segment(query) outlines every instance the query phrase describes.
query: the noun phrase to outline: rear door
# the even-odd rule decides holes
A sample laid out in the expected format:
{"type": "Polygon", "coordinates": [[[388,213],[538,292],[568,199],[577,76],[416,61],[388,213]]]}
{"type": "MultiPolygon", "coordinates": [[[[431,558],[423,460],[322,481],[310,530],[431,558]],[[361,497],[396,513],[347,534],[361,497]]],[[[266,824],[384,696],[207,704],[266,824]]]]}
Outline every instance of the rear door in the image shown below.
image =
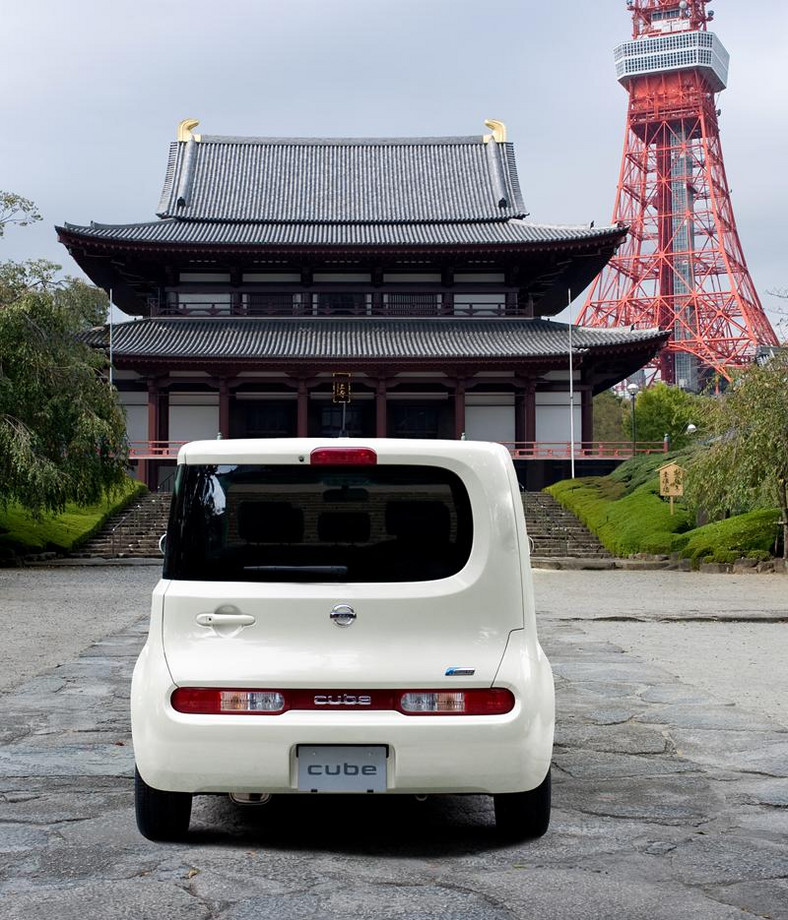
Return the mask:
{"type": "Polygon", "coordinates": [[[277,464],[204,464],[181,468],[168,540],[165,576],[171,579],[165,598],[164,649],[174,681],[178,685],[340,688],[490,686],[512,629],[523,628],[522,586],[508,481],[503,476],[500,486],[455,463],[455,470],[414,462],[378,462],[374,466],[277,464]],[[460,679],[448,673],[453,669],[468,671],[460,679]]]}

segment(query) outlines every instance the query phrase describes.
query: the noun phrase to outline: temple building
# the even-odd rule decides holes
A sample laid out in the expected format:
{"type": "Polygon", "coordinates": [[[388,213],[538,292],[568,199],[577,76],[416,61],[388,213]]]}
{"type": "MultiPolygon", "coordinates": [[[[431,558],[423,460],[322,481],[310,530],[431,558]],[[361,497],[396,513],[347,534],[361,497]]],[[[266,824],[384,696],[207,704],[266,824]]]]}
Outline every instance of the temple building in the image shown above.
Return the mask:
{"type": "MultiPolygon", "coordinates": [[[[355,435],[485,439],[507,443],[518,457],[538,457],[543,446],[570,442],[570,327],[551,319],[596,276],[625,237],[626,227],[550,226],[527,222],[512,147],[500,122],[488,122],[488,136],[395,138],[282,138],[195,135],[196,121],[186,120],[171,148],[156,219],[147,223],[57,227],[59,239],[93,282],[111,293],[113,303],[134,319],[93,330],[90,343],[111,350],[114,380],[127,414],[129,439],[140,476],[153,487],[170,474],[179,443],[197,438],[355,435]]],[[[658,330],[571,328],[572,425],[578,456],[592,438],[592,396],[642,367],[666,340],[658,330]]]]}

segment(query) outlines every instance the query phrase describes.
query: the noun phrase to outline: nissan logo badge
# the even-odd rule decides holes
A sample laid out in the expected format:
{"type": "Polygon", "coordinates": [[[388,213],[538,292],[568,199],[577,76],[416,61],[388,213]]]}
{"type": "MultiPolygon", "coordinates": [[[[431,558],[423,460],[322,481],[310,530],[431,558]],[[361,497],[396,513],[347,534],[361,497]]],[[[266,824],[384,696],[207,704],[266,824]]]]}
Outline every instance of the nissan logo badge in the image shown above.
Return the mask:
{"type": "Polygon", "coordinates": [[[336,604],[333,608],[330,614],[330,618],[338,627],[347,627],[353,624],[357,615],[351,606],[347,604],[336,604]]]}

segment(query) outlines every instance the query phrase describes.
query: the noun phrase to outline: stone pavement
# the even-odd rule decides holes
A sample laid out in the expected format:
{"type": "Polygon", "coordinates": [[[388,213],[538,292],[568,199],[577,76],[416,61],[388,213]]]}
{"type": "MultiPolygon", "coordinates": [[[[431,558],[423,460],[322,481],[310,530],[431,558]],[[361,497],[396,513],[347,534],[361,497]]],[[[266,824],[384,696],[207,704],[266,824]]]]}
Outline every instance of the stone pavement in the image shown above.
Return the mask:
{"type": "Polygon", "coordinates": [[[281,798],[264,807],[236,807],[225,798],[197,798],[189,844],[152,844],[139,836],[134,825],[131,778],[133,762],[127,715],[130,671],[145,632],[145,619],[92,645],[84,653],[0,696],[0,913],[4,920],[209,920],[328,920],[377,918],[493,920],[582,918],[586,920],[730,920],[751,917],[788,918],[788,782],[788,732],[781,726],[680,683],[665,671],[594,638],[586,623],[552,617],[541,623],[541,635],[556,675],[559,713],[554,772],[554,818],[547,836],[535,842],[503,847],[495,840],[491,804],[486,797],[437,798],[422,804],[410,798],[281,798]]]}

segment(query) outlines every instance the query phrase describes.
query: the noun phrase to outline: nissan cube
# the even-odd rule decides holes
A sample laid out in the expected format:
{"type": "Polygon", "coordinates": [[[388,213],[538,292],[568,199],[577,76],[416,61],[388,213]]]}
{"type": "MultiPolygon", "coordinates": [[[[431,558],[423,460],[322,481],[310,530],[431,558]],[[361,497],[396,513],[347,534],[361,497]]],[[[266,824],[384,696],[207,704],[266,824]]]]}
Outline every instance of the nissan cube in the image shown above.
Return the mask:
{"type": "Polygon", "coordinates": [[[184,445],[179,455],[161,579],[153,592],[149,636],[134,669],[131,697],[137,823],[142,834],[153,840],[179,839],[188,831],[193,795],[228,793],[238,801],[263,801],[272,795],[398,795],[483,794],[492,796],[497,829],[509,838],[537,837],[546,832],[550,815],[550,768],[554,728],[554,693],[551,669],[537,639],[528,543],[518,482],[508,451],[502,445],[472,441],[266,439],[202,441],[184,445]]]}

